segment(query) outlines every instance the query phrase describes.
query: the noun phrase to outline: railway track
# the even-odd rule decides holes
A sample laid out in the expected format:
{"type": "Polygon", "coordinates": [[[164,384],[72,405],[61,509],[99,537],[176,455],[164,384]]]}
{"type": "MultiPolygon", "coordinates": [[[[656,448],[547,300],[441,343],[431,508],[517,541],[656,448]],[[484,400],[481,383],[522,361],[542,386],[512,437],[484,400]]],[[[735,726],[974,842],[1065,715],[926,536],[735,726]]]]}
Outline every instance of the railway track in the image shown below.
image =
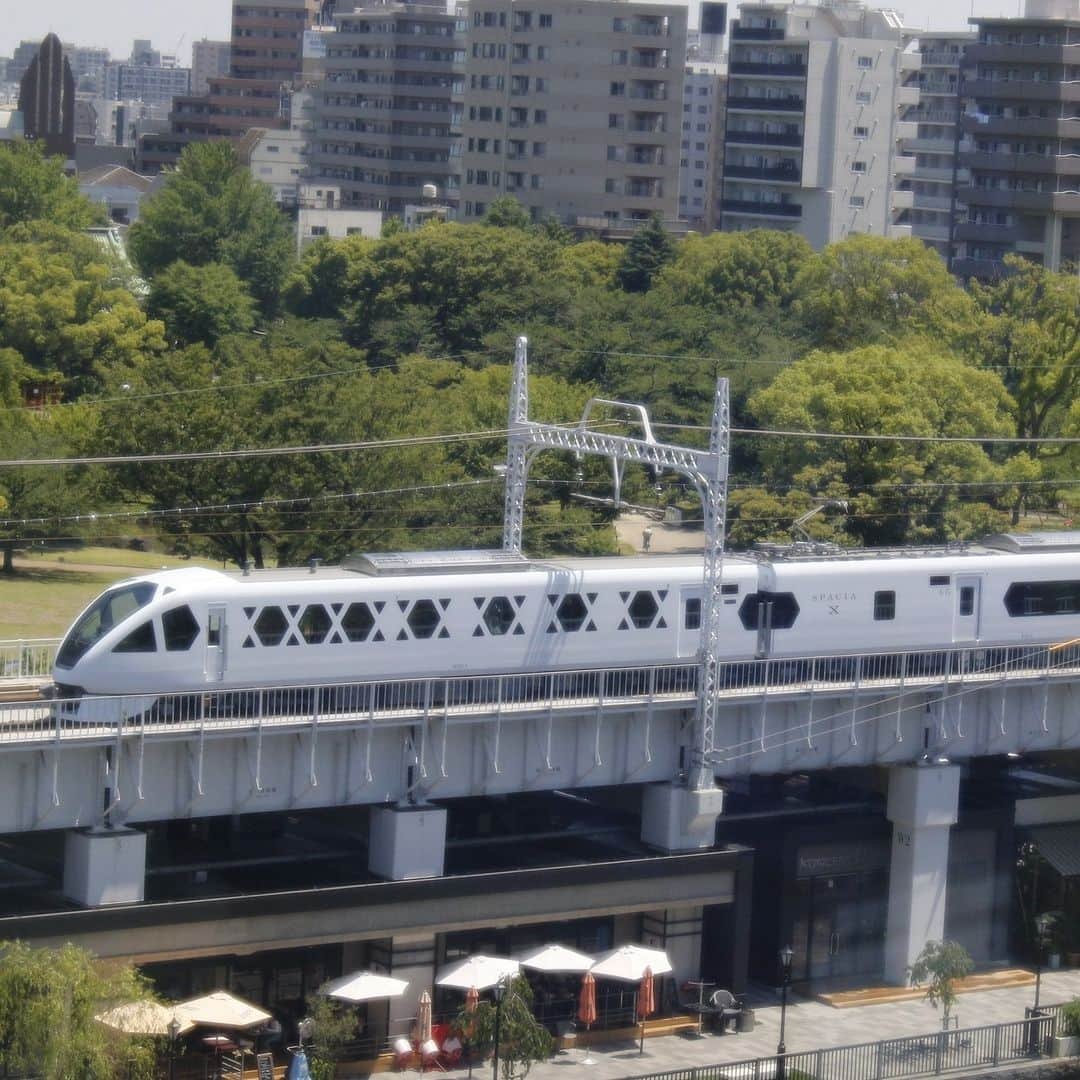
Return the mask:
{"type": "Polygon", "coordinates": [[[45,699],[44,691],[49,684],[51,680],[41,679],[13,682],[6,685],[4,680],[0,680],[0,703],[9,703],[30,702],[45,699]]]}

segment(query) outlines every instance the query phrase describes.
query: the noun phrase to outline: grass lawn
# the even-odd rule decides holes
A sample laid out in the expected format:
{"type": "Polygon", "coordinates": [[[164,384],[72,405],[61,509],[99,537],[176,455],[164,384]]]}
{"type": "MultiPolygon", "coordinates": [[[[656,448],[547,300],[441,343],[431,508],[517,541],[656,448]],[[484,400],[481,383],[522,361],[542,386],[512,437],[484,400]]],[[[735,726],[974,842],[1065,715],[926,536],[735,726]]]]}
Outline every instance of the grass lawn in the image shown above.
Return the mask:
{"type": "Polygon", "coordinates": [[[204,560],[185,560],[159,553],[90,547],[73,551],[34,553],[20,553],[16,559],[16,573],[11,576],[0,575],[0,639],[60,637],[83,607],[112,582],[159,568],[198,565],[221,566],[204,560]]]}

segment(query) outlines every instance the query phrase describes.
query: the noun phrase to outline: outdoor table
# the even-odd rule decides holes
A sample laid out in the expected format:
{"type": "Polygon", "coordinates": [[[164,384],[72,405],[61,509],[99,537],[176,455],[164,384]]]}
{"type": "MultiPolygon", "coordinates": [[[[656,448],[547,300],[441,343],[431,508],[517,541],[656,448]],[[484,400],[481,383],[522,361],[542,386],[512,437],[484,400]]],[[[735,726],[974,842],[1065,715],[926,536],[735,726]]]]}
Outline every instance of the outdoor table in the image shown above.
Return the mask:
{"type": "Polygon", "coordinates": [[[697,980],[688,980],[684,985],[692,989],[698,989],[698,1001],[696,1007],[692,1007],[697,1014],[697,1026],[694,1035],[699,1038],[705,1037],[702,1029],[703,1017],[706,1007],[704,1003],[704,990],[713,988],[716,984],[707,981],[697,980]]]}

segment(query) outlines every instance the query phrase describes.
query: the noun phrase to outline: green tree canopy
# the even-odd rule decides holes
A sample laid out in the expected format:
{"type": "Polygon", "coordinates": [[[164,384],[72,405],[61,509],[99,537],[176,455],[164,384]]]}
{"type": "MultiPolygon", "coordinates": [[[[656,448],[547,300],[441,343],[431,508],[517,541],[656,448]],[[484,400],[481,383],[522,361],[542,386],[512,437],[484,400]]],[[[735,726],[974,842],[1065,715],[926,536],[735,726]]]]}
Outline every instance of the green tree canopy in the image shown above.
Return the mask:
{"type": "Polygon", "coordinates": [[[275,206],[270,188],[254,180],[230,144],[223,142],[193,144],[186,148],[175,171],[169,174],[161,189],[142,205],[139,219],[128,232],[128,249],[138,269],[150,279],[180,259],[195,267],[219,262],[229,266],[246,285],[265,315],[276,311],[283,281],[294,258],[294,238],[289,221],[275,206]]]}
{"type": "Polygon", "coordinates": [[[54,375],[62,378],[68,398],[97,386],[111,367],[118,364],[136,365],[165,347],[162,323],[148,319],[132,293],[116,282],[116,267],[105,258],[93,258],[93,242],[78,238],[65,251],[55,242],[0,242],[0,346],[16,350],[28,367],[40,375],[54,375]]]}
{"type": "Polygon", "coordinates": [[[795,279],[796,309],[812,344],[827,348],[846,349],[881,341],[894,343],[906,337],[922,334],[949,343],[972,316],[972,304],[966,293],[955,282],[938,254],[915,238],[889,239],[854,233],[844,240],[830,245],[805,263],[795,279]]]}
{"type": "Polygon", "coordinates": [[[6,1075],[40,1077],[44,1080],[149,1080],[156,1075],[153,1041],[126,1036],[95,1020],[96,1015],[121,1004],[152,1000],[148,985],[132,965],[97,960],[87,951],[70,944],[57,948],[33,948],[17,941],[0,944],[0,1067],[6,1075]]]}
{"type": "MultiPolygon", "coordinates": [[[[749,408],[759,428],[800,431],[929,436],[1005,435],[1010,431],[1012,403],[998,375],[976,369],[951,356],[937,354],[927,347],[896,349],[878,345],[841,353],[814,352],[782,371],[773,382],[750,399],[749,408]]],[[[850,505],[845,524],[847,537],[866,544],[920,542],[969,536],[973,530],[1001,527],[1003,521],[984,491],[963,501],[952,484],[959,481],[999,481],[1007,494],[1006,477],[978,442],[899,442],[773,437],[760,443],[759,462],[771,490],[781,495],[799,491],[814,499],[845,498],[850,505]]]]}
{"type": "Polygon", "coordinates": [[[789,232],[757,229],[738,233],[716,233],[706,236],[690,236],[679,247],[675,259],[660,271],[654,288],[665,291],[673,302],[683,305],[704,307],[719,312],[728,312],[734,309],[786,307],[794,298],[796,277],[814,256],[804,237],[789,232]]]}
{"type": "Polygon", "coordinates": [[[147,314],[164,322],[170,340],[184,344],[202,343],[212,347],[221,338],[229,334],[249,332],[255,326],[255,305],[248,290],[229,266],[217,262],[195,267],[178,260],[155,277],[146,302],[147,314]]]}
{"type": "Polygon", "coordinates": [[[513,978],[498,1009],[492,1002],[484,1000],[470,1013],[462,1009],[456,1020],[456,1027],[466,1034],[473,1056],[494,1050],[496,1025],[498,1025],[498,1048],[501,1080],[523,1080],[528,1074],[533,1064],[550,1058],[553,1048],[553,1039],[544,1026],[535,1019],[532,1012],[533,994],[527,980],[522,975],[513,978]]]}
{"type": "Polygon", "coordinates": [[[909,979],[912,986],[926,985],[925,999],[936,1009],[940,1005],[942,1009],[942,1023],[944,1029],[948,1029],[951,1010],[957,999],[956,983],[974,971],[974,963],[964,947],[956,941],[928,941],[908,971],[909,979]]]}
{"type": "Polygon", "coordinates": [[[528,211],[517,199],[509,195],[504,195],[492,201],[483,219],[483,223],[488,226],[526,230],[531,227],[531,221],[528,211]]]}
{"type": "Polygon", "coordinates": [[[616,275],[616,285],[627,293],[638,293],[647,291],[662,268],[675,258],[675,245],[665,229],[659,215],[653,215],[645,225],[636,230],[626,247],[616,275]]]}
{"type": "Polygon", "coordinates": [[[76,230],[107,223],[104,212],[81,194],[76,180],[65,175],[63,157],[47,157],[39,144],[16,139],[0,143],[0,231],[17,224],[35,221],[45,221],[62,228],[76,230]]]}

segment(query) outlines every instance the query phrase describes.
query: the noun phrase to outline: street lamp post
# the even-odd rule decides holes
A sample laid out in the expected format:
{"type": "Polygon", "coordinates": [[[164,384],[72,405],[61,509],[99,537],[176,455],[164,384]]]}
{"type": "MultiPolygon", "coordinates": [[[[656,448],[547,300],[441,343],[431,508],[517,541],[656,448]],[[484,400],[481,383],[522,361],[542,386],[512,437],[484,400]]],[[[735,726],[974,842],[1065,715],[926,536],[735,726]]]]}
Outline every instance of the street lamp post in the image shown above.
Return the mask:
{"type": "Polygon", "coordinates": [[[790,984],[793,950],[790,945],[786,945],[779,951],[779,958],[783,975],[781,993],[781,1007],[780,1030],[777,1051],[776,1080],[785,1080],[786,1074],[786,1060],[785,1030],[788,989],[790,984]]]}
{"type": "Polygon", "coordinates": [[[177,1017],[173,1016],[170,1020],[167,1026],[167,1030],[169,1039],[169,1080],[174,1080],[175,1072],[176,1043],[182,1026],[177,1017]]]}
{"type": "Polygon", "coordinates": [[[499,1055],[501,1026],[501,1009],[506,989],[505,981],[500,979],[493,989],[496,1006],[495,1014],[494,1037],[493,1066],[493,1080],[498,1080],[499,1055]]]}
{"type": "Polygon", "coordinates": [[[1040,1008],[1041,976],[1043,957],[1051,921],[1049,914],[1044,912],[1034,918],[1036,974],[1034,1004],[1030,1011],[1031,1023],[1029,1029],[1029,1051],[1034,1055],[1038,1053],[1040,1029],[1039,1019],[1042,1015],[1040,1008]]]}

